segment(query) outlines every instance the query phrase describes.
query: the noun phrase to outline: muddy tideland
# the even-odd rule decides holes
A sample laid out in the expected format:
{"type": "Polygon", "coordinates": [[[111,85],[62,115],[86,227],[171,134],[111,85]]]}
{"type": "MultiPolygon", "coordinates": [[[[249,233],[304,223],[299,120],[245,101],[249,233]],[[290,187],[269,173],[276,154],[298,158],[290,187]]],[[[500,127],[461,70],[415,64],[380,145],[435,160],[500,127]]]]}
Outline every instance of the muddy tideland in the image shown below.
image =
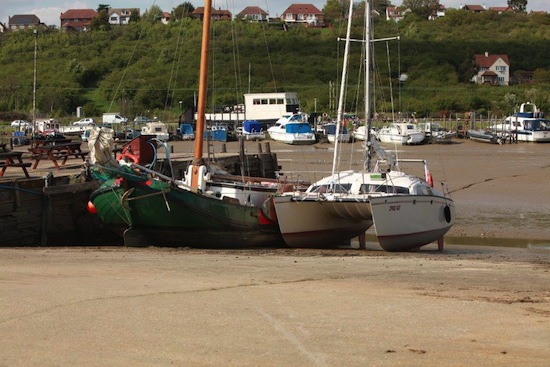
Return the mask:
{"type": "MultiPolygon", "coordinates": [[[[396,148],[400,158],[427,158],[437,186],[444,182],[456,204],[457,219],[442,253],[432,244],[412,253],[384,253],[376,243],[369,242],[366,249],[272,249],[216,250],[107,247],[29,248],[1,248],[0,258],[0,366],[393,366],[548,366],[550,359],[550,249],[550,218],[550,145],[524,144],[498,146],[466,141],[447,145],[431,145],[396,148]],[[497,246],[509,243],[512,247],[478,245],[491,238],[497,246]],[[468,246],[458,244],[472,238],[468,246]]],[[[285,175],[314,181],[331,171],[333,145],[325,144],[303,147],[292,147],[270,142],[285,175]]],[[[362,167],[362,144],[344,144],[340,164],[345,169],[362,167]]],[[[191,152],[193,143],[175,143],[175,152],[191,152]]],[[[249,154],[258,149],[258,143],[246,143],[249,154]]],[[[237,143],[226,143],[227,151],[238,151],[237,143]]]]}
{"type": "Polygon", "coordinates": [[[548,250],[536,249],[448,245],[444,252],[426,249],[408,253],[388,253],[375,248],[365,250],[258,249],[236,250],[217,250],[102,247],[0,249],[0,366],[345,366],[547,366],[550,359],[550,265],[548,250]]]}

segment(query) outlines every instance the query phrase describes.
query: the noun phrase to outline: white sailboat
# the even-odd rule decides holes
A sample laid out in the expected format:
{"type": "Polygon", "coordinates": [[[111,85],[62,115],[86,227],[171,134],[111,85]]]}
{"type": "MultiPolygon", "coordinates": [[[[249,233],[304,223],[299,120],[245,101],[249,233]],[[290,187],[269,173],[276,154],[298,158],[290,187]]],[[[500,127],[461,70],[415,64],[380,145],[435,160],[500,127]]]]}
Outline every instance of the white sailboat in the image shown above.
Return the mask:
{"type": "MultiPolygon", "coordinates": [[[[336,138],[332,174],[313,184],[304,192],[292,192],[275,196],[272,200],[282,237],[287,245],[293,247],[329,247],[349,244],[353,237],[360,236],[360,245],[364,247],[364,234],[374,223],[377,237],[382,248],[389,251],[400,251],[413,249],[437,240],[442,244],[442,238],[452,225],[454,218],[454,205],[451,199],[433,189],[433,183],[425,161],[425,179],[406,174],[399,170],[399,162],[385,156],[382,150],[377,151],[382,159],[371,169],[371,162],[375,142],[370,135],[370,41],[370,4],[367,0],[365,18],[366,40],[365,109],[367,137],[366,141],[367,153],[365,171],[337,171],[338,140],[336,138]]],[[[342,80],[346,80],[351,27],[348,23],[342,80]]],[[[343,113],[344,85],[341,88],[337,120],[340,127],[343,113]]],[[[352,19],[352,3],[348,19],[352,19]]]]}

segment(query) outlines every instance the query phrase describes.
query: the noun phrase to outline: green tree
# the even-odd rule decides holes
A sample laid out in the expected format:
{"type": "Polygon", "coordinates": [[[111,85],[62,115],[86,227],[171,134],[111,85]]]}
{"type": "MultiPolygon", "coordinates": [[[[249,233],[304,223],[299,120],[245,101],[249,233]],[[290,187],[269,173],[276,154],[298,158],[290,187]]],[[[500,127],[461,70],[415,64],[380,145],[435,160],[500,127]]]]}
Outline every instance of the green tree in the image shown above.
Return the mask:
{"type": "Polygon", "coordinates": [[[105,4],[99,4],[97,11],[97,15],[93,18],[90,24],[92,30],[103,30],[105,31],[110,30],[109,18],[108,14],[110,7],[109,5],[105,4]]]}
{"type": "Polygon", "coordinates": [[[175,20],[192,17],[192,13],[195,9],[195,7],[189,2],[184,2],[173,9],[172,14],[172,18],[175,20]]]}
{"type": "Polygon", "coordinates": [[[328,0],[322,10],[324,17],[325,23],[332,24],[336,21],[342,20],[345,14],[347,14],[347,10],[349,5],[349,1],[337,0],[328,0]]]}
{"type": "Polygon", "coordinates": [[[526,9],[528,1],[526,0],[508,0],[508,6],[512,8],[514,11],[519,12],[526,12],[526,9]]]}
{"type": "Polygon", "coordinates": [[[152,5],[143,15],[142,19],[150,23],[156,23],[161,21],[163,14],[163,12],[160,7],[156,5],[152,5]]]}
{"type": "Polygon", "coordinates": [[[440,6],[439,0],[403,0],[403,7],[409,8],[413,14],[415,14],[420,17],[424,19],[428,18],[435,13],[440,6]]]}

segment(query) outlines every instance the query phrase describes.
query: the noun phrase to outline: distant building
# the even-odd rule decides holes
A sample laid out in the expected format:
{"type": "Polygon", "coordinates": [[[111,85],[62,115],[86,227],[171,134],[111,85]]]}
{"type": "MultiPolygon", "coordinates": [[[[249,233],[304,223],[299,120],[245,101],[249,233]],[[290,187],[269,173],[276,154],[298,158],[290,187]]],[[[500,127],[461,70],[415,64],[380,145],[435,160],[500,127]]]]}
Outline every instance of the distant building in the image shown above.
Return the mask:
{"type": "Polygon", "coordinates": [[[499,13],[500,14],[504,12],[510,11],[514,11],[513,8],[512,8],[508,6],[504,6],[502,7],[490,7],[486,10],[490,11],[494,11],[499,13]]]}
{"type": "Polygon", "coordinates": [[[129,23],[132,13],[133,13],[139,16],[140,14],[140,8],[110,8],[108,12],[109,24],[114,25],[126,25],[129,23]]]}
{"type": "Polygon", "coordinates": [[[282,21],[288,24],[301,24],[311,26],[324,26],[324,16],[322,12],[312,4],[292,4],[284,11],[280,17],[282,21]]]}
{"type": "MultiPolygon", "coordinates": [[[[214,9],[211,10],[211,19],[214,20],[232,20],[232,13],[227,10],[222,10],[220,7],[218,10],[214,9]]],[[[201,20],[203,20],[204,16],[204,7],[198,7],[192,12],[192,16],[201,20]]]]}
{"type": "Polygon", "coordinates": [[[90,30],[90,24],[92,20],[97,14],[96,10],[90,9],[70,9],[60,15],[61,26],[61,30],[66,32],[69,31],[77,31],[77,32],[90,30]]]}
{"type": "Polygon", "coordinates": [[[13,31],[23,29],[34,28],[41,24],[40,19],[36,15],[32,14],[24,14],[22,15],[15,15],[8,18],[8,28],[13,31]]]}
{"type": "Polygon", "coordinates": [[[475,60],[474,60],[477,72],[472,78],[472,82],[479,84],[487,84],[504,86],[508,86],[510,81],[510,63],[507,55],[490,55],[487,51],[483,54],[479,54],[475,55],[475,60]]]}
{"type": "Polygon", "coordinates": [[[433,20],[442,17],[444,17],[446,13],[446,8],[443,4],[439,4],[438,8],[427,18],[431,20],[433,20]]]}
{"type": "Polygon", "coordinates": [[[386,20],[392,20],[396,22],[402,20],[407,13],[411,12],[410,8],[405,8],[389,6],[387,7],[386,8],[386,20]]]}
{"type": "Polygon", "coordinates": [[[164,24],[168,24],[169,20],[170,22],[171,14],[168,12],[163,12],[162,19],[161,17],[161,22],[164,24]]]}
{"type": "Polygon", "coordinates": [[[8,28],[4,24],[0,22],[0,33],[4,33],[8,31],[8,28]]]}
{"type": "Polygon", "coordinates": [[[480,13],[486,11],[486,9],[484,5],[461,5],[460,9],[461,9],[477,13],[480,13]]]}
{"type": "Polygon", "coordinates": [[[269,14],[265,11],[259,7],[255,6],[248,6],[240,12],[237,16],[238,19],[247,21],[260,22],[267,22],[269,19],[269,14]]]}

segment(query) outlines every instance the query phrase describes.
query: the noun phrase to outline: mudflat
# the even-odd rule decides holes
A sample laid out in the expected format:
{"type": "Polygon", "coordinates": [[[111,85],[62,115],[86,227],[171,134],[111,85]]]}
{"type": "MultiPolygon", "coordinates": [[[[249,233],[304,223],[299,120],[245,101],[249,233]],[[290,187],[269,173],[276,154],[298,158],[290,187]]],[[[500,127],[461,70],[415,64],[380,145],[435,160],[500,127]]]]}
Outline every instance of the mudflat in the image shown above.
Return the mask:
{"type": "MultiPolygon", "coordinates": [[[[550,351],[550,251],[543,241],[548,241],[549,145],[525,144],[496,146],[466,141],[455,144],[397,147],[400,158],[427,158],[437,186],[445,182],[457,206],[457,219],[443,252],[437,252],[435,243],[411,253],[386,253],[371,241],[365,249],[267,249],[219,250],[104,247],[36,248],[0,248],[0,366],[129,366],[305,366],[400,366],[548,366],[550,351]],[[512,239],[513,244],[539,238],[544,243],[525,247],[469,246],[453,244],[452,238],[475,238],[512,239]]],[[[270,141],[270,149],[276,153],[286,175],[313,181],[331,171],[333,146],[328,144],[293,148],[270,141]]],[[[345,169],[362,167],[362,145],[344,143],[341,163],[345,169]]],[[[174,143],[175,152],[191,152],[192,143],[174,143]]],[[[246,143],[249,154],[258,149],[258,143],[246,143]]],[[[227,151],[238,151],[237,143],[226,143],[227,151]]]]}
{"type": "Polygon", "coordinates": [[[251,249],[233,250],[94,248],[52,248],[0,249],[0,365],[7,366],[402,366],[547,366],[550,355],[550,266],[548,250],[448,245],[443,253],[429,248],[414,253],[388,253],[371,246],[366,250],[251,249]]]}

